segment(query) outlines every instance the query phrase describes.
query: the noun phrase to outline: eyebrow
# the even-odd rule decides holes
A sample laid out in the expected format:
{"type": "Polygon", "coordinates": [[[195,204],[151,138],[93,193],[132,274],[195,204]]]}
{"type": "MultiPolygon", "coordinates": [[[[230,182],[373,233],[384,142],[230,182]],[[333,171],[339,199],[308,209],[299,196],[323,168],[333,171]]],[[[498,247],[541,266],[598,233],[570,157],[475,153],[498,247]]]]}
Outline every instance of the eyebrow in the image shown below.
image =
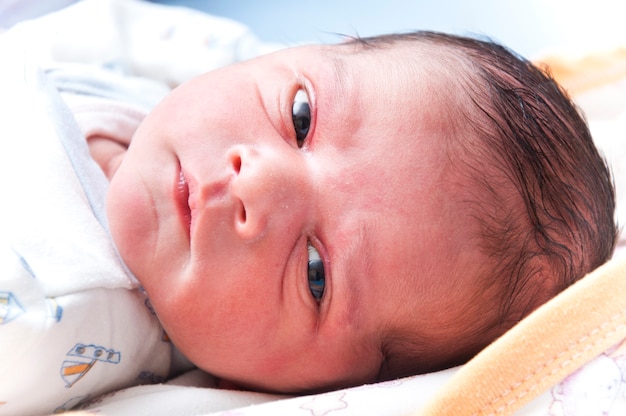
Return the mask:
{"type": "Polygon", "coordinates": [[[335,82],[334,84],[340,89],[334,92],[344,95],[346,86],[349,84],[349,79],[346,68],[346,63],[344,58],[345,54],[336,53],[335,51],[327,53],[327,56],[331,64],[332,72],[335,82]]]}
{"type": "Polygon", "coordinates": [[[365,237],[368,233],[368,223],[358,225],[358,229],[352,234],[348,247],[342,247],[341,252],[336,261],[343,264],[341,272],[343,276],[342,292],[346,296],[340,300],[346,304],[341,308],[342,314],[342,319],[351,324],[356,323],[359,329],[362,325],[361,321],[363,306],[362,302],[363,298],[364,280],[372,275],[371,249],[368,249],[367,239],[365,237]]]}

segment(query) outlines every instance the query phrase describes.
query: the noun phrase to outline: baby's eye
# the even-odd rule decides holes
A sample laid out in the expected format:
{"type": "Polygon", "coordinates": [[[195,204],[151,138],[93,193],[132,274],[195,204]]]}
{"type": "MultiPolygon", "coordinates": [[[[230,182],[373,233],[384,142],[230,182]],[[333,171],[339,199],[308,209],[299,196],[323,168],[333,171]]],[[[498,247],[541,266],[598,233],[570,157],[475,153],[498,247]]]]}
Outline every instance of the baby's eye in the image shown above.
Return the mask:
{"type": "Polygon", "coordinates": [[[323,295],[325,287],[325,274],[323,262],[317,250],[309,243],[308,246],[308,280],[309,288],[315,300],[319,303],[323,295]]]}
{"type": "Polygon", "coordinates": [[[295,95],[292,107],[292,119],[296,137],[297,144],[300,149],[303,145],[308,134],[311,121],[311,114],[308,95],[303,89],[299,89],[295,95]]]}

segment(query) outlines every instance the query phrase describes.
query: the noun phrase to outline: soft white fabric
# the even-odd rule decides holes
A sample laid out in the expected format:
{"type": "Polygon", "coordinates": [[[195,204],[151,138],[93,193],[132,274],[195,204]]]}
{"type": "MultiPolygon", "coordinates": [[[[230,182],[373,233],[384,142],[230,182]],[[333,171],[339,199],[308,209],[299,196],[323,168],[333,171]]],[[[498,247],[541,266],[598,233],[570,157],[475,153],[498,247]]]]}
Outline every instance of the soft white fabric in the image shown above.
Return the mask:
{"type": "Polygon", "coordinates": [[[158,415],[179,416],[197,415],[230,410],[280,400],[286,397],[280,395],[243,391],[235,391],[216,388],[216,379],[200,370],[193,370],[163,384],[138,386],[117,391],[84,403],[79,408],[98,414],[121,416],[149,416],[158,415]]]}
{"type": "Polygon", "coordinates": [[[64,9],[38,19],[17,24],[9,31],[37,62],[47,67],[66,62],[77,63],[87,63],[115,69],[126,74],[143,76],[174,86],[206,71],[276,50],[285,46],[260,41],[246,26],[231,20],[205,14],[188,8],[163,6],[136,0],[83,0],[64,9]]]}
{"type": "Polygon", "coordinates": [[[27,415],[67,409],[88,398],[127,386],[164,380],[170,373],[172,347],[145,298],[117,254],[107,231],[104,203],[107,181],[99,168],[90,157],[85,140],[69,109],[44,74],[24,57],[24,51],[0,38],[0,53],[4,61],[0,68],[0,193],[2,197],[0,223],[0,415],[27,415]]]}
{"type": "Polygon", "coordinates": [[[44,1],[36,0],[2,0],[0,3],[0,30],[9,28],[17,22],[43,15],[66,6],[76,1],[77,0],[48,0],[44,1]]]}
{"type": "Polygon", "coordinates": [[[287,398],[283,396],[263,394],[251,392],[219,390],[215,389],[196,372],[192,372],[165,385],[135,387],[114,393],[88,404],[83,409],[95,412],[99,415],[132,416],[164,415],[172,416],[207,415],[236,415],[240,416],[291,415],[313,416],[318,415],[356,416],[369,415],[409,415],[413,411],[424,406],[435,391],[439,388],[455,373],[457,369],[450,369],[445,371],[374,384],[364,385],[321,394],[287,398]],[[192,378],[191,387],[185,379],[188,375],[192,378]]]}

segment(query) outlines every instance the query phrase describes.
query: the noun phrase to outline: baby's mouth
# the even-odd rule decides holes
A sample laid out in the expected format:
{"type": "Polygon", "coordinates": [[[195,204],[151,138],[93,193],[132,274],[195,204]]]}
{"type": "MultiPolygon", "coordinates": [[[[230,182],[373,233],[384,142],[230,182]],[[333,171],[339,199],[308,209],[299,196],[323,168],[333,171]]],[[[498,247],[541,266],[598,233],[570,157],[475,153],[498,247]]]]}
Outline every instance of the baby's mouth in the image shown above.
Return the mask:
{"type": "Polygon", "coordinates": [[[177,208],[180,219],[183,227],[186,231],[188,238],[189,236],[192,217],[191,214],[191,210],[189,206],[189,187],[186,179],[182,170],[183,169],[179,169],[179,174],[176,183],[176,190],[175,188],[176,196],[177,208]]]}

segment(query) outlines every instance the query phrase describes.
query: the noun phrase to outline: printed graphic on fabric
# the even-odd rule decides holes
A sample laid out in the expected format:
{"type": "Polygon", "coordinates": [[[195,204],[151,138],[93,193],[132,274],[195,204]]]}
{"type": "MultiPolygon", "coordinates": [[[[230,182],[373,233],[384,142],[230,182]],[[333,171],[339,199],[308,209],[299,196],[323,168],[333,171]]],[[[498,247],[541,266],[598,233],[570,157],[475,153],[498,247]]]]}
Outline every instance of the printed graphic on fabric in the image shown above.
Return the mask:
{"type": "Polygon", "coordinates": [[[24,269],[31,277],[36,279],[37,278],[34,272],[25,259],[14,249],[12,249],[14,253],[19,259],[20,263],[24,269]]]}
{"type": "Polygon", "coordinates": [[[48,298],[46,299],[48,310],[48,316],[56,321],[56,322],[60,322],[62,317],[63,312],[63,308],[60,306],[55,298],[48,298]]]}
{"type": "Polygon", "coordinates": [[[626,414],[626,346],[624,342],[596,358],[570,375],[552,389],[553,402],[550,407],[549,416],[622,416],[626,414]]]}
{"type": "Polygon", "coordinates": [[[345,392],[339,392],[337,393],[331,393],[323,394],[313,397],[312,400],[301,405],[300,408],[304,410],[308,410],[312,416],[323,416],[329,413],[344,409],[348,407],[348,403],[344,400],[345,392]]]}
{"type": "Polygon", "coordinates": [[[67,388],[71,387],[89,372],[94,365],[98,362],[113,364],[119,364],[121,357],[120,352],[91,344],[89,345],[78,343],[67,353],[67,357],[77,357],[72,360],[64,360],[61,367],[61,376],[66,383],[67,388]]]}
{"type": "Polygon", "coordinates": [[[25,312],[25,310],[20,303],[15,295],[11,292],[4,291],[0,291],[0,325],[6,324],[12,321],[25,312]]]}

